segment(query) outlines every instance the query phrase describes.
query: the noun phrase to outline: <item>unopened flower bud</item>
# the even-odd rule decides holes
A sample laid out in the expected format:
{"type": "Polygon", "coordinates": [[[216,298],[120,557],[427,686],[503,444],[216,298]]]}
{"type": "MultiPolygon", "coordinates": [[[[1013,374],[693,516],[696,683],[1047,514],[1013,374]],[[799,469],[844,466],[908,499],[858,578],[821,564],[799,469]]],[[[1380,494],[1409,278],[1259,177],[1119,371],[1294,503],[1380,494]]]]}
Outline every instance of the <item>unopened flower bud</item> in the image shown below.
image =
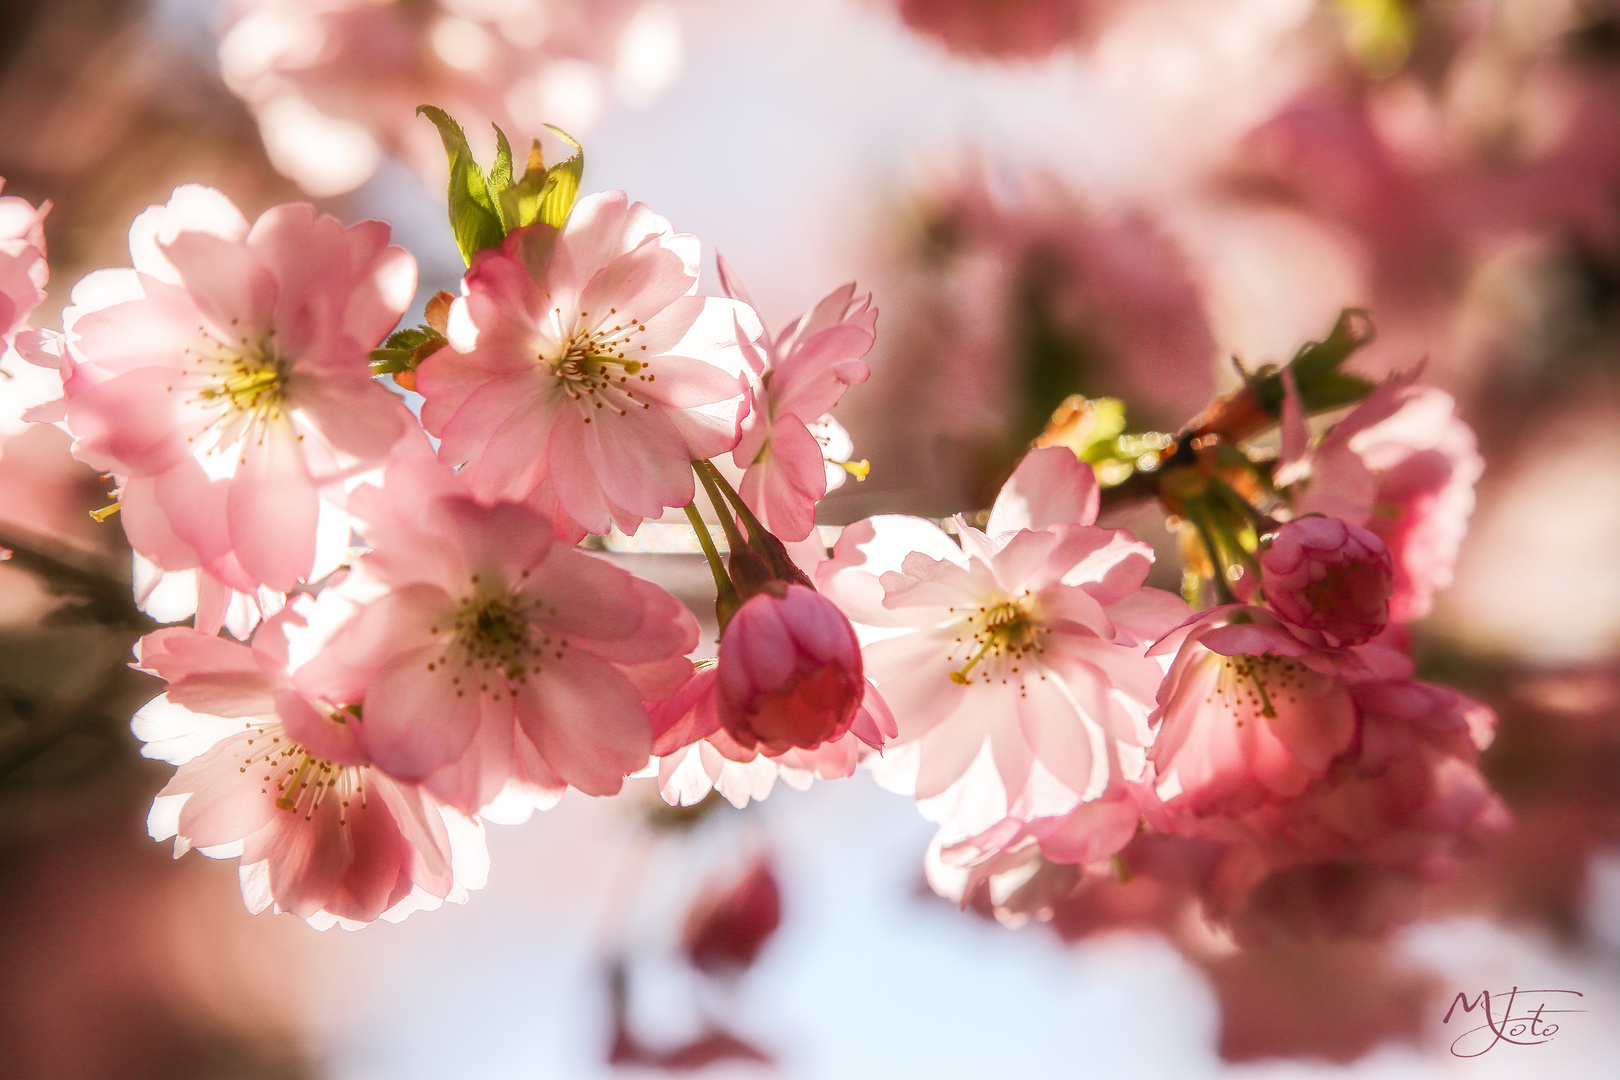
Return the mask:
{"type": "Polygon", "coordinates": [[[1388,622],[1393,576],[1391,560],[1384,542],[1367,530],[1333,517],[1307,516],[1283,526],[1261,560],[1263,587],[1268,604],[1279,615],[1298,626],[1320,631],[1334,646],[1361,644],[1378,634],[1388,622]]]}
{"type": "Polygon", "coordinates": [[[773,754],[813,748],[847,733],[866,691],[859,643],[848,619],[828,600],[808,587],[790,583],[780,598],[769,591],[756,594],[739,608],[721,636],[718,661],[719,703],[722,726],[740,745],[773,754]]]}

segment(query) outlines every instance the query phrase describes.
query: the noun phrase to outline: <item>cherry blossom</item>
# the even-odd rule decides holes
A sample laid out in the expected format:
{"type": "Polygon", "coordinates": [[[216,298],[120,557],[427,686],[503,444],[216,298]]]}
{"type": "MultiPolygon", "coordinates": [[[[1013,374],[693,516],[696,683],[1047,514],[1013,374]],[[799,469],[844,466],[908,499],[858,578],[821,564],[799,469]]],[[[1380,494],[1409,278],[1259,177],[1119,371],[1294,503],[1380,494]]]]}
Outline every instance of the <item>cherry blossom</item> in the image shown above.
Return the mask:
{"type": "MultiPolygon", "coordinates": [[[[731,454],[734,464],[743,471],[739,492],[769,531],[789,542],[806,539],[814,526],[815,504],[845,481],[853,448],[845,431],[829,414],[848,386],[865,382],[871,372],[860,360],[874,345],[877,314],[869,295],[857,298],[853,282],[829,293],[816,306],[773,338],[768,332],[747,355],[752,372],[753,408],[743,422],[741,440],[731,454]]],[[[727,295],[752,306],[752,301],[729,264],[719,259],[720,276],[727,295]]]]}
{"type": "Polygon", "coordinates": [[[1311,474],[1296,507],[1302,513],[1322,513],[1368,529],[1386,543],[1393,563],[1394,585],[1389,603],[1390,621],[1400,624],[1421,618],[1432,610],[1435,593],[1451,584],[1458,551],[1475,503],[1474,486],[1484,469],[1472,429],[1456,415],[1455,401],[1444,391],[1415,383],[1415,374],[1389,379],[1325,435],[1310,457],[1311,474]]]}
{"type": "Polygon", "coordinates": [[[1137,774],[1150,738],[1147,719],[1163,671],[1145,649],[1186,615],[1178,598],[1142,586],[1152,561],[1152,551],[1125,532],[1095,527],[1097,488],[1090,472],[1067,448],[1032,450],[999,496],[984,533],[957,520],[959,546],[933,524],[901,516],[869,519],[845,529],[830,560],[817,569],[817,583],[871,637],[864,649],[867,672],[895,714],[899,738],[870,764],[880,784],[916,797],[925,815],[969,837],[1011,816],[1026,820],[1063,814],[1108,789],[1111,758],[1137,774]]]}
{"type": "Polygon", "coordinates": [[[605,561],[552,540],[553,525],[530,507],[512,502],[482,503],[443,465],[422,453],[405,453],[389,464],[383,487],[364,486],[355,492],[352,505],[373,550],[359,559],[351,576],[322,593],[317,608],[340,626],[323,654],[306,669],[364,709],[356,736],[369,755],[393,775],[415,782],[468,814],[484,808],[508,787],[538,805],[548,805],[569,785],[594,796],[611,794],[648,761],[653,731],[644,702],[666,698],[692,674],[685,655],[698,643],[696,619],[667,592],[605,561]]]}
{"type": "Polygon", "coordinates": [[[848,732],[865,692],[859,642],[848,620],[829,600],[803,585],[788,584],[779,597],[766,590],[747,600],[728,622],[720,638],[717,671],[718,712],[724,730],[738,744],[748,748],[760,746],[778,754],[793,749],[811,750],[848,732]]]}
{"type": "Polygon", "coordinates": [[[137,713],[133,725],[146,754],[180,766],[156,799],[148,823],[154,840],[174,838],[176,858],[194,847],[213,858],[241,858],[241,886],[250,911],[288,911],[323,929],[339,924],[351,929],[380,918],[396,922],[413,911],[466,900],[468,891],[482,886],[488,871],[481,827],[442,805],[418,786],[397,780],[377,769],[360,748],[355,733],[357,713],[297,688],[287,669],[286,632],[299,633],[302,622],[289,610],[261,630],[253,648],[184,627],[147,634],[139,646],[139,667],[167,680],[167,691],[137,713]]]}
{"type": "Polygon", "coordinates": [[[1381,931],[1414,901],[1417,887],[1451,877],[1459,857],[1511,824],[1511,816],[1473,763],[1492,739],[1495,717],[1489,708],[1450,690],[1406,678],[1363,683],[1353,689],[1359,728],[1358,742],[1338,758],[1328,776],[1293,799],[1270,803],[1232,818],[1200,824],[1229,843],[1205,888],[1206,912],[1231,924],[1241,940],[1254,941],[1381,931]]]}
{"type": "Polygon", "coordinates": [[[1332,646],[1357,645],[1375,636],[1388,622],[1389,597],[1392,587],[1390,558],[1383,542],[1375,534],[1337,519],[1312,515],[1284,524],[1261,557],[1262,585],[1268,606],[1296,625],[1320,631],[1332,646]]]}
{"type": "Polygon", "coordinates": [[[442,439],[441,456],[464,469],[470,487],[480,498],[532,499],[566,535],[636,529],[642,520],[691,502],[695,491],[690,461],[726,453],[738,443],[738,423],[748,407],[744,355],[763,332],[751,308],[734,300],[695,296],[701,247],[695,237],[674,233],[668,222],[616,191],[581,198],[560,234],[542,225],[513,230],[499,249],[480,253],[449,316],[450,347],[430,356],[417,371],[416,386],[426,399],[422,415],[427,430],[442,439]]]}
{"type": "MultiPolygon", "coordinates": [[[[344,556],[350,539],[344,489],[380,463],[413,426],[400,401],[371,381],[367,354],[396,323],[415,290],[415,263],[403,249],[387,246],[388,227],[375,220],[346,228],[303,203],[274,207],[251,226],[223,194],[188,185],[138,217],[130,232],[134,269],[98,271],[77,284],[64,318],[61,365],[66,421],[77,457],[118,478],[121,519],[135,549],[162,571],[202,570],[198,596],[287,589],[330,572],[344,556]]],[[[222,616],[199,616],[199,628],[217,629],[222,616]]]]}
{"type": "Polygon", "coordinates": [[[1143,819],[1139,803],[1152,795],[1141,782],[1119,781],[1097,798],[1080,803],[1067,813],[1025,820],[1009,816],[974,836],[958,837],[948,828],[940,828],[929,848],[924,866],[928,882],[939,895],[966,905],[982,889],[999,919],[1011,925],[1019,925],[1029,917],[1047,918],[1055,903],[1074,891],[1090,864],[1102,863],[1119,853],[1137,835],[1143,819]]]}
{"type": "Polygon", "coordinates": [[[687,916],[682,933],[682,946],[693,967],[710,976],[732,979],[751,966],[781,923],[781,891],[769,860],[761,854],[738,876],[729,879],[717,877],[708,882],[687,916]]]}
{"type": "Polygon", "coordinates": [[[1294,629],[1265,609],[1230,604],[1203,613],[1153,646],[1154,654],[1174,652],[1175,657],[1159,691],[1158,706],[1151,719],[1159,731],[1149,754],[1159,776],[1158,792],[1171,812],[1203,816],[1238,813],[1265,803],[1296,797],[1327,772],[1330,763],[1350,746],[1357,732],[1354,683],[1409,676],[1412,663],[1403,655],[1376,643],[1343,650],[1312,639],[1312,631],[1294,629]]]}

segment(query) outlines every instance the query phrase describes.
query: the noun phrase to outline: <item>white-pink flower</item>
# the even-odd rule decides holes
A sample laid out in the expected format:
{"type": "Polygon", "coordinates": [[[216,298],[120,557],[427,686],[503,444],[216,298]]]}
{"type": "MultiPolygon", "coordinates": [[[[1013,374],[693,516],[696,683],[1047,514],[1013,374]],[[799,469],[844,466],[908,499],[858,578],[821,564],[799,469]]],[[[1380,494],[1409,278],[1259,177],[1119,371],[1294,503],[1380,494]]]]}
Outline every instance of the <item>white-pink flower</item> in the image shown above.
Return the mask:
{"type": "MultiPolygon", "coordinates": [[[[26,327],[28,315],[44,300],[48,274],[43,220],[51,208],[48,202],[36,208],[25,200],[14,196],[0,197],[0,336],[6,348],[10,347],[17,332],[26,327]]],[[[0,190],[5,181],[0,177],[0,190]]]]}
{"type": "Polygon", "coordinates": [[[737,444],[739,423],[748,408],[744,353],[764,332],[751,308],[734,300],[696,296],[701,248],[695,237],[674,233],[668,222],[616,191],[581,198],[560,234],[543,225],[514,230],[499,248],[476,257],[449,318],[450,345],[424,361],[416,376],[426,429],[442,439],[440,456],[463,470],[471,489],[483,499],[533,500],[565,533],[635,531],[641,521],[693,500],[692,460],[724,454],[737,444]]]}
{"type": "Polygon", "coordinates": [[[830,561],[818,568],[817,583],[871,638],[865,648],[866,671],[894,713],[899,736],[871,766],[880,783],[916,797],[925,814],[959,837],[972,836],[1011,816],[1025,821],[1063,814],[1109,789],[1112,758],[1129,774],[1140,773],[1149,735],[1147,720],[1163,672],[1146,647],[1185,616],[1185,606],[1170,594],[1143,587],[1153,552],[1125,532],[1094,527],[1099,492],[1089,470],[1065,448],[1032,450],[999,496],[984,533],[958,520],[959,545],[933,524],[905,517],[878,517],[846,528],[830,561]]]}
{"type": "Polygon", "coordinates": [[[1388,380],[1325,435],[1308,460],[1310,474],[1296,507],[1301,514],[1320,513],[1366,528],[1383,540],[1393,561],[1394,589],[1389,604],[1390,622],[1407,623],[1431,612],[1435,593],[1451,584],[1458,551],[1475,503],[1474,487],[1485,467],[1472,430],[1456,413],[1455,401],[1442,390],[1414,383],[1415,374],[1388,380]]]}
{"type": "Polygon", "coordinates": [[[357,736],[368,754],[392,774],[416,782],[469,814],[484,808],[508,787],[537,804],[553,803],[567,785],[596,796],[616,793],[625,777],[647,765],[653,733],[644,702],[668,698],[692,673],[685,654],[697,645],[698,626],[689,611],[665,591],[601,559],[554,540],[552,523],[525,504],[477,501],[447,467],[423,453],[402,453],[389,465],[383,488],[361,487],[351,501],[371,549],[346,579],[323,592],[316,608],[341,625],[320,657],[303,670],[330,692],[364,707],[357,736]]]}
{"type": "MultiPolygon", "coordinates": [[[[853,282],[835,290],[774,338],[766,333],[747,357],[752,373],[753,408],[743,422],[741,439],[732,453],[733,464],[745,471],[738,486],[740,495],[770,531],[787,542],[807,538],[814,525],[815,505],[831,490],[841,485],[849,473],[844,466],[852,452],[847,435],[829,414],[848,386],[865,382],[871,372],[861,360],[874,345],[877,310],[871,306],[871,294],[857,298],[853,282]]],[[[726,294],[751,305],[752,301],[725,259],[717,260],[726,294]]]]}
{"type": "Polygon", "coordinates": [[[395,922],[413,911],[466,900],[468,891],[483,886],[488,868],[481,826],[444,806],[419,787],[390,777],[370,763],[355,738],[355,715],[340,703],[299,691],[287,669],[287,632],[299,633],[301,621],[289,610],[261,630],[253,648],[188,628],[162,630],[141,639],[138,666],[168,681],[167,691],[136,713],[132,727],[146,745],[142,753],[180,766],[156,799],[148,823],[154,840],[175,839],[176,858],[195,847],[213,858],[241,858],[241,884],[250,911],[288,911],[323,929],[338,923],[350,929],[380,918],[395,922]]]}
{"type": "Polygon", "coordinates": [[[134,269],[97,271],[75,286],[60,348],[66,419],[78,458],[119,478],[122,522],[135,549],[163,571],[201,569],[222,588],[250,594],[260,585],[281,592],[330,572],[344,556],[350,536],[344,489],[377,465],[415,425],[398,399],[371,381],[368,353],[396,323],[415,291],[415,263],[406,251],[388,245],[388,226],[374,220],[346,228],[303,203],[274,207],[251,226],[223,194],[189,185],[137,218],[130,232],[134,269]]]}

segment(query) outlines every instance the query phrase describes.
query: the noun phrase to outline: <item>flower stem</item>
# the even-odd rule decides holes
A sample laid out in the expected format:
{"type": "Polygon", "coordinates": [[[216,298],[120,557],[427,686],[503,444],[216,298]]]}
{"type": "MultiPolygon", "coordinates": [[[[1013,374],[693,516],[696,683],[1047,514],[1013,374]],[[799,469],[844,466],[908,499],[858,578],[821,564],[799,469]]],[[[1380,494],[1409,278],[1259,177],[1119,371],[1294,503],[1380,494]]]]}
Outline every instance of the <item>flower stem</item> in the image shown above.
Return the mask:
{"type": "Polygon", "coordinates": [[[693,469],[698,479],[705,489],[726,534],[730,549],[735,552],[746,549],[748,545],[737,526],[735,516],[722,496],[721,492],[715,481],[719,474],[710,462],[701,459],[693,462],[693,469]]]}
{"type": "Polygon", "coordinates": [[[733,610],[740,605],[740,601],[726,571],[713,539],[693,501],[684,508],[687,517],[696,534],[712,574],[717,591],[717,608],[729,604],[733,610]]]}
{"type": "Polygon", "coordinates": [[[759,539],[768,532],[730,484],[714,465],[708,460],[694,461],[694,467],[700,478],[704,479],[706,489],[710,490],[711,496],[716,489],[723,493],[747,528],[751,537],[759,539]]]}
{"type": "Polygon", "coordinates": [[[1202,502],[1194,503],[1190,501],[1186,508],[1210,559],[1213,583],[1215,587],[1218,604],[1223,605],[1235,603],[1236,598],[1226,574],[1226,556],[1215,534],[1205,516],[1205,509],[1202,502]]]}

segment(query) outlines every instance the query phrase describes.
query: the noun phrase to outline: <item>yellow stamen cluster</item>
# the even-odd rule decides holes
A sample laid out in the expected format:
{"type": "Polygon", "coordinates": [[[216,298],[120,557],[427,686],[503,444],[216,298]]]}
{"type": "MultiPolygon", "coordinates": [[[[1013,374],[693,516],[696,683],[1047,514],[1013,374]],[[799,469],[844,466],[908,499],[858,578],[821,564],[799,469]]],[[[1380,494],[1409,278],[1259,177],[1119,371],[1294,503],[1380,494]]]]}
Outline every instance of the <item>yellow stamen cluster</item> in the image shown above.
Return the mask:
{"type": "MultiPolygon", "coordinates": [[[[197,328],[203,344],[182,351],[202,385],[192,400],[214,414],[202,429],[187,437],[189,443],[209,431],[216,433],[212,450],[217,451],[244,441],[253,428],[282,418],[288,405],[287,366],[276,351],[273,328],[256,344],[244,335],[229,342],[213,335],[204,325],[197,328]]],[[[258,437],[263,438],[262,426],[258,437]]]]}
{"type": "MultiPolygon", "coordinates": [[[[970,652],[963,666],[950,672],[950,680],[962,686],[971,683],[976,667],[978,676],[986,683],[998,680],[1003,683],[1018,681],[1022,694],[1025,672],[1044,651],[1043,638],[1051,631],[1032,616],[1028,589],[1018,597],[980,605],[970,609],[950,609],[953,613],[966,610],[966,617],[957,627],[956,645],[970,652]]],[[[1043,680],[1046,676],[1034,664],[1037,676],[1043,680]]]]}
{"type": "Polygon", "coordinates": [[[300,813],[306,821],[311,820],[324,804],[335,798],[338,802],[339,825],[346,826],[352,809],[367,809],[365,778],[370,766],[339,766],[309,754],[303,746],[284,737],[277,729],[249,723],[245,725],[249,735],[239,769],[240,774],[263,769],[261,794],[273,795],[276,808],[292,813],[300,813]]]}
{"type": "MultiPolygon", "coordinates": [[[[646,326],[635,319],[623,318],[610,327],[587,329],[590,315],[582,310],[575,330],[555,356],[540,354],[537,358],[540,364],[550,369],[567,395],[580,406],[585,423],[590,423],[595,409],[611,408],[623,417],[634,407],[650,409],[650,402],[637,400],[632,381],[650,383],[655,380],[650,360],[626,353],[645,353],[646,345],[634,345],[635,334],[646,331],[646,326]]],[[[610,309],[610,317],[617,316],[617,309],[610,309]]],[[[561,309],[554,312],[561,323],[561,309]]]]}

